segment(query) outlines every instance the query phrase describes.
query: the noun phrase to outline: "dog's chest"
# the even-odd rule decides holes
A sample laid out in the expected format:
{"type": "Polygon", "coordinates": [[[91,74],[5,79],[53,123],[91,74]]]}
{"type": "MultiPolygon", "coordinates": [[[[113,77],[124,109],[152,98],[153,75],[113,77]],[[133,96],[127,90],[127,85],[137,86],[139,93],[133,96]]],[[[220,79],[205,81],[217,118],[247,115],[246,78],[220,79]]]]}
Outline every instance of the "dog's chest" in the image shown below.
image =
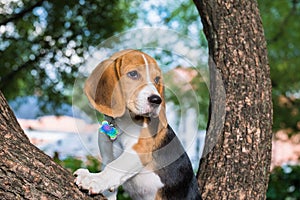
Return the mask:
{"type": "MultiPolygon", "coordinates": [[[[154,200],[159,189],[165,185],[161,181],[160,177],[150,169],[145,166],[143,170],[125,182],[123,185],[124,190],[129,193],[130,197],[134,200],[154,200]]],[[[139,124],[131,123],[120,121],[118,125],[118,129],[122,132],[121,133],[116,141],[114,141],[113,148],[115,159],[119,157],[124,151],[128,151],[128,149],[132,149],[133,146],[138,143],[139,138],[143,129],[148,127],[139,124]]],[[[127,162],[131,161],[129,160],[124,161],[125,166],[127,162]]],[[[134,151],[130,153],[138,153],[134,151]]]]}
{"type": "Polygon", "coordinates": [[[159,189],[163,187],[164,185],[161,181],[160,177],[156,174],[150,170],[144,169],[138,174],[133,177],[123,184],[123,187],[125,191],[129,193],[130,197],[134,200],[154,200],[159,189]]]}
{"type": "Polygon", "coordinates": [[[116,125],[118,130],[120,133],[120,134],[117,139],[113,142],[113,154],[115,159],[119,157],[123,152],[127,150],[131,150],[134,145],[137,144],[142,130],[144,127],[139,124],[134,123],[131,118],[126,118],[121,120],[116,121],[116,125]]]}

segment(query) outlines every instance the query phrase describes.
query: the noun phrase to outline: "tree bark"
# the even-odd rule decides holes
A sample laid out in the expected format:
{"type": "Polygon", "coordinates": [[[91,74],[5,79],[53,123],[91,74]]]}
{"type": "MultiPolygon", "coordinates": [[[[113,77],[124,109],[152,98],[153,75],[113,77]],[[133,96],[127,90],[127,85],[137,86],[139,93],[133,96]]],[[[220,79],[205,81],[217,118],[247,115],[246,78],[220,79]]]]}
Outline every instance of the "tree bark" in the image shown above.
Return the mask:
{"type": "Polygon", "coordinates": [[[73,183],[74,178],[70,172],[54,162],[50,157],[46,155],[32,144],[24,133],[17,121],[13,113],[9,107],[2,93],[0,91],[0,161],[0,199],[4,200],[21,199],[52,199],[76,199],[80,200],[85,199],[104,199],[100,196],[91,197],[79,190],[77,186],[73,183]]]}
{"type": "Polygon", "coordinates": [[[272,105],[270,71],[268,62],[265,38],[257,2],[253,0],[238,1],[234,0],[193,0],[200,14],[209,46],[210,85],[211,105],[210,116],[203,156],[200,161],[199,170],[197,175],[203,199],[265,199],[268,182],[271,154],[272,122],[272,105]],[[219,106],[224,103],[224,107],[219,106]]]}

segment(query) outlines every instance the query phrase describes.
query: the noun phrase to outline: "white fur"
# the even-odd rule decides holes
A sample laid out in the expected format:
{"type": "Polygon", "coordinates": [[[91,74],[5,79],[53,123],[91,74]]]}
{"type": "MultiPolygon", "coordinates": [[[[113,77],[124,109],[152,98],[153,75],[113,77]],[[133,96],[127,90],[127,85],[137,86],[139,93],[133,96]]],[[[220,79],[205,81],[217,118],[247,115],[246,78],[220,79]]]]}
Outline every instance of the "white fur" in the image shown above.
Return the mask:
{"type": "Polygon", "coordinates": [[[131,180],[126,182],[123,186],[125,190],[129,192],[130,195],[133,200],[142,200],[140,199],[147,200],[154,200],[156,194],[159,189],[163,187],[163,185],[158,175],[144,168],[141,172],[132,178],[131,180]],[[143,195],[141,197],[140,193],[141,194],[143,195]]]}
{"type": "Polygon", "coordinates": [[[157,90],[153,84],[151,83],[149,83],[140,91],[137,97],[136,104],[137,110],[138,110],[140,114],[147,114],[155,116],[158,116],[161,106],[155,107],[151,106],[147,98],[154,94],[160,96],[157,90]]]}
{"type": "Polygon", "coordinates": [[[155,94],[156,95],[160,96],[160,95],[151,80],[150,73],[149,64],[147,60],[143,54],[142,55],[143,59],[145,63],[146,73],[146,77],[147,83],[139,93],[135,102],[135,105],[137,112],[136,114],[142,115],[147,114],[153,116],[158,116],[159,111],[161,106],[155,107],[151,106],[148,100],[148,97],[155,94]]]}
{"type": "Polygon", "coordinates": [[[149,66],[148,62],[143,53],[142,55],[143,59],[145,63],[146,73],[146,79],[148,83],[151,83],[150,75],[149,66]]]}
{"type": "Polygon", "coordinates": [[[103,135],[98,136],[102,139],[99,141],[101,154],[103,162],[108,162],[101,173],[90,173],[85,169],[80,169],[75,172],[76,177],[75,181],[78,186],[89,191],[90,194],[104,193],[109,199],[115,199],[118,186],[124,184],[126,190],[126,186],[130,192],[131,191],[132,198],[149,200],[153,198],[159,188],[163,186],[162,182],[158,176],[152,172],[146,170],[145,166],[142,163],[138,154],[132,148],[137,142],[142,128],[145,128],[143,123],[141,126],[131,121],[131,117],[130,117],[128,112],[121,118],[119,118],[115,121],[118,128],[121,133],[114,142],[103,139],[103,135]],[[139,192],[142,196],[138,196],[139,192]]]}

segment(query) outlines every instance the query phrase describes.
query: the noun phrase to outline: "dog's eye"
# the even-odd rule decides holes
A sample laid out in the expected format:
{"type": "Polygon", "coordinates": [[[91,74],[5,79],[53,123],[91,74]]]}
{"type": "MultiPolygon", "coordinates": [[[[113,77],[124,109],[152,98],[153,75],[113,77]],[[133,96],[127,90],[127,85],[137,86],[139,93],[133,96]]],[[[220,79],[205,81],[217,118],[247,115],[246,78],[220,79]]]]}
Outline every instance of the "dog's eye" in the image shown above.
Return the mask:
{"type": "Polygon", "coordinates": [[[155,83],[158,84],[160,80],[160,77],[158,75],[154,80],[155,83]]]}
{"type": "Polygon", "coordinates": [[[127,73],[127,76],[130,78],[135,80],[139,78],[139,73],[135,70],[133,71],[131,71],[127,73]]]}

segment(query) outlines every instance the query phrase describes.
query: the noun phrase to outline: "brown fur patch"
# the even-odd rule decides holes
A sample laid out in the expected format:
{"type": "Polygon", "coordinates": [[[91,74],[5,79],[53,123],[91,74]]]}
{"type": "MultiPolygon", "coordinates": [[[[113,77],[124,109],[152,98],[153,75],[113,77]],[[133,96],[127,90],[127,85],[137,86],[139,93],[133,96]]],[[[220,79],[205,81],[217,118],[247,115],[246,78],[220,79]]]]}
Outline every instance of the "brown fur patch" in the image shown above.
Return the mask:
{"type": "MultiPolygon", "coordinates": [[[[141,131],[138,142],[133,146],[133,148],[138,154],[144,166],[146,166],[150,164],[150,166],[155,166],[155,163],[150,163],[153,162],[152,153],[160,147],[162,142],[166,136],[167,130],[167,128],[163,127],[158,118],[156,118],[150,122],[150,126],[143,128],[141,131]]],[[[153,167],[152,170],[154,170],[153,167]]]]}

